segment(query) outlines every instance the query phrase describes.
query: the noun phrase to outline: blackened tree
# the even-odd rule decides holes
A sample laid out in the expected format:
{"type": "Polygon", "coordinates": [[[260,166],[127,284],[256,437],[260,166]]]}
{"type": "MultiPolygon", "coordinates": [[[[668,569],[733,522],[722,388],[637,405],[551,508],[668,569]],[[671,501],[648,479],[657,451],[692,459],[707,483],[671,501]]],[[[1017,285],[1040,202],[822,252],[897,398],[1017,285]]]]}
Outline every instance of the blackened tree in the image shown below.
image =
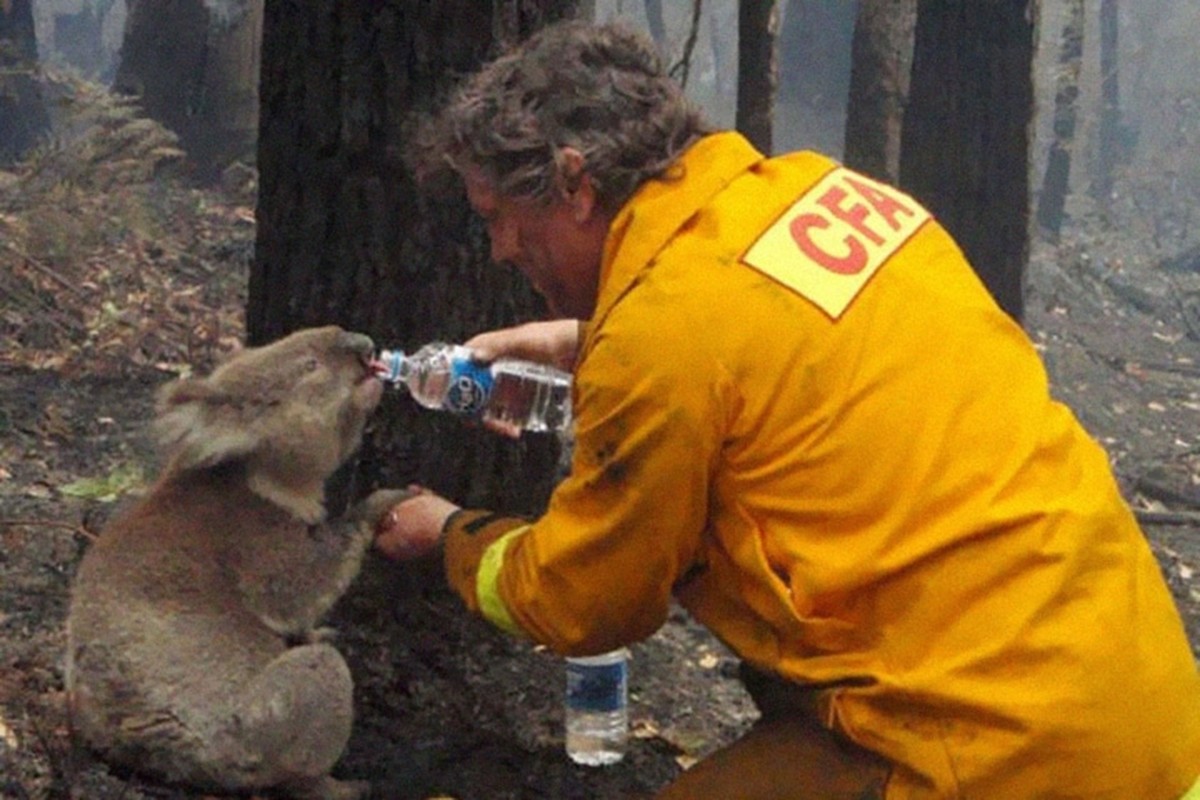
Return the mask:
{"type": "Polygon", "coordinates": [[[886,182],[895,183],[899,181],[899,164],[904,107],[908,96],[917,0],[860,0],[853,38],[851,74],[844,141],[843,158],[847,165],[886,182]]]}
{"type": "Polygon", "coordinates": [[[919,0],[909,101],[903,121],[900,184],[929,207],[955,237],[998,303],[1014,318],[1020,321],[1024,308],[1024,270],[1028,252],[1029,198],[1028,166],[1030,122],[1033,114],[1032,68],[1034,45],[1034,20],[1026,0],[919,0]]]}
{"type": "MultiPolygon", "coordinates": [[[[247,329],[251,342],[267,342],[295,328],[333,322],[369,333],[381,344],[406,350],[431,340],[462,340],[475,332],[537,316],[542,311],[535,295],[519,273],[490,264],[485,234],[464,199],[431,201],[417,189],[405,157],[413,119],[428,111],[459,77],[474,70],[501,46],[573,11],[572,3],[462,0],[372,2],[351,0],[314,4],[269,0],[265,7],[258,162],[260,173],[257,243],[249,290],[247,329]]],[[[419,408],[400,395],[386,403],[364,451],[356,489],[378,483],[401,486],[414,479],[464,504],[485,504],[513,511],[536,512],[549,493],[556,443],[532,436],[515,443],[419,408]]]]}
{"type": "Polygon", "coordinates": [[[27,153],[49,129],[49,121],[37,80],[38,56],[31,0],[0,0],[0,165],[11,164],[27,153]]]}

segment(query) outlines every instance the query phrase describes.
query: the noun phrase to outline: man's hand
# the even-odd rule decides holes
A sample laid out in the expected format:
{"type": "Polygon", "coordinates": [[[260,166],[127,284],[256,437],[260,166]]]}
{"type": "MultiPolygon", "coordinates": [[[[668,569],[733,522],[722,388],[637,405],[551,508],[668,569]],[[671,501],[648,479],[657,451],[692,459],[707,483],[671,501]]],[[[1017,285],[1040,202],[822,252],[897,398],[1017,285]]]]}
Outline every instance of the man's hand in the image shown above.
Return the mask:
{"type": "Polygon", "coordinates": [[[375,547],[385,556],[394,560],[405,560],[414,559],[432,552],[440,542],[442,531],[446,521],[453,512],[459,510],[459,506],[433,493],[418,487],[409,487],[418,491],[413,496],[397,504],[383,515],[376,527],[375,547]]]}
{"type": "Polygon", "coordinates": [[[583,323],[572,318],[542,322],[534,322],[478,334],[464,343],[478,361],[490,362],[503,357],[517,358],[549,365],[570,372],[574,366],[579,348],[583,323]]]}

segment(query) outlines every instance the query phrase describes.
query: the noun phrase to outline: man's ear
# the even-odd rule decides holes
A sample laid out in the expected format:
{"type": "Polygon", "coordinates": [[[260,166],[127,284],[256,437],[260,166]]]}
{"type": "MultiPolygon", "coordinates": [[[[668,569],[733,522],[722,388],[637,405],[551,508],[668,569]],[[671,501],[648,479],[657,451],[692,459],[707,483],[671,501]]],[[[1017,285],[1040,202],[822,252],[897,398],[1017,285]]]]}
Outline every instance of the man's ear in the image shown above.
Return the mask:
{"type": "Polygon", "coordinates": [[[596,208],[597,201],[595,188],[587,171],[583,154],[575,148],[567,146],[559,149],[556,160],[558,171],[558,188],[564,200],[570,209],[576,222],[582,223],[589,220],[596,208]]]}

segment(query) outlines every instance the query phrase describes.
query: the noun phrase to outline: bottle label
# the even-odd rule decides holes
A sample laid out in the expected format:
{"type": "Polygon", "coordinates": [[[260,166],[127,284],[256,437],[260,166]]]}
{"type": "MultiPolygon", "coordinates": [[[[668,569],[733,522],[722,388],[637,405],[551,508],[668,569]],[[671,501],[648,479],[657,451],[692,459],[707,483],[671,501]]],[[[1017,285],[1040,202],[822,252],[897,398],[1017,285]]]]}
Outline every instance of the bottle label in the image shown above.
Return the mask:
{"type": "Polygon", "coordinates": [[[609,712],[617,711],[625,705],[627,696],[627,662],[623,660],[611,664],[599,665],[587,665],[567,661],[567,680],[566,703],[570,710],[588,713],[609,712]]]}
{"type": "Polygon", "coordinates": [[[479,415],[485,406],[493,385],[493,378],[487,365],[472,361],[468,358],[453,358],[451,362],[451,378],[445,401],[445,408],[453,413],[471,416],[479,415]]]}

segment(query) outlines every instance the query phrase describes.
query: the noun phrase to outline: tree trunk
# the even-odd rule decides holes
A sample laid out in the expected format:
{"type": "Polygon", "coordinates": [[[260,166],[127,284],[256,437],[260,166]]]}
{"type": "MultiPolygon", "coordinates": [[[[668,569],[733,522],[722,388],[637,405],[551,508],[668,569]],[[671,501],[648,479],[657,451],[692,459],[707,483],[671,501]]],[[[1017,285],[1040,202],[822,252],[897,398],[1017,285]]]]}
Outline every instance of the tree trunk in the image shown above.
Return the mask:
{"type": "Polygon", "coordinates": [[[1119,78],[1119,45],[1118,0],[1101,0],[1100,13],[1101,109],[1098,134],[1098,148],[1093,186],[1093,193],[1103,211],[1107,213],[1113,193],[1113,173],[1120,157],[1119,148],[1121,125],[1119,78]]]}
{"type": "Polygon", "coordinates": [[[175,131],[201,179],[210,179],[229,163],[252,156],[258,129],[258,82],[263,9],[263,0],[136,0],[129,4],[124,41],[113,89],[119,92],[139,96],[145,113],[175,131]]]}
{"type": "Polygon", "coordinates": [[[36,78],[38,69],[37,43],[33,18],[31,0],[0,0],[0,166],[10,165],[26,154],[49,129],[49,120],[36,78]]]}
{"type": "Polygon", "coordinates": [[[917,0],[860,0],[852,47],[850,84],[843,159],[847,165],[883,181],[894,184],[898,182],[902,124],[909,87],[917,0]]]}
{"type": "MultiPolygon", "coordinates": [[[[460,341],[479,331],[536,317],[542,308],[527,283],[516,273],[490,263],[485,231],[464,200],[427,202],[418,192],[403,158],[412,113],[430,108],[455,77],[472,72],[494,52],[496,36],[520,36],[575,11],[570,3],[525,0],[490,3],[467,0],[379,4],[360,0],[308,5],[269,0],[265,14],[259,150],[260,191],[256,256],[250,279],[247,324],[250,341],[262,344],[299,327],[335,323],[371,334],[380,345],[410,349],[431,340],[460,341]]],[[[397,391],[383,405],[362,454],[357,486],[404,485],[415,480],[459,502],[534,514],[549,494],[556,448],[546,437],[528,436],[516,443],[419,407],[397,391]]]]}
{"type": "Polygon", "coordinates": [[[644,0],[644,4],[648,28],[651,35],[657,46],[660,53],[666,53],[668,46],[662,0],[644,0]]]}
{"type": "Polygon", "coordinates": [[[1028,1],[1008,0],[981,3],[968,0],[919,0],[910,93],[902,127],[901,185],[924,203],[951,232],[1001,307],[1019,322],[1024,310],[1024,268],[1028,252],[1028,184],[1029,128],[1033,110],[1032,89],[1034,26],[1028,1]]]}
{"type": "Polygon", "coordinates": [[[772,151],[773,110],[777,80],[776,44],[778,29],[778,13],[776,0],[755,0],[751,2],[739,2],[738,9],[738,83],[735,127],[762,152],[769,155],[772,151]]]}
{"type": "Polygon", "coordinates": [[[1053,139],[1050,148],[1036,215],[1038,226],[1050,241],[1058,241],[1064,219],[1066,200],[1070,191],[1070,175],[1072,151],[1074,147],[1083,49],[1085,17],[1084,0],[1069,0],[1067,21],[1064,25],[1057,74],[1053,129],[1053,139]]]}

